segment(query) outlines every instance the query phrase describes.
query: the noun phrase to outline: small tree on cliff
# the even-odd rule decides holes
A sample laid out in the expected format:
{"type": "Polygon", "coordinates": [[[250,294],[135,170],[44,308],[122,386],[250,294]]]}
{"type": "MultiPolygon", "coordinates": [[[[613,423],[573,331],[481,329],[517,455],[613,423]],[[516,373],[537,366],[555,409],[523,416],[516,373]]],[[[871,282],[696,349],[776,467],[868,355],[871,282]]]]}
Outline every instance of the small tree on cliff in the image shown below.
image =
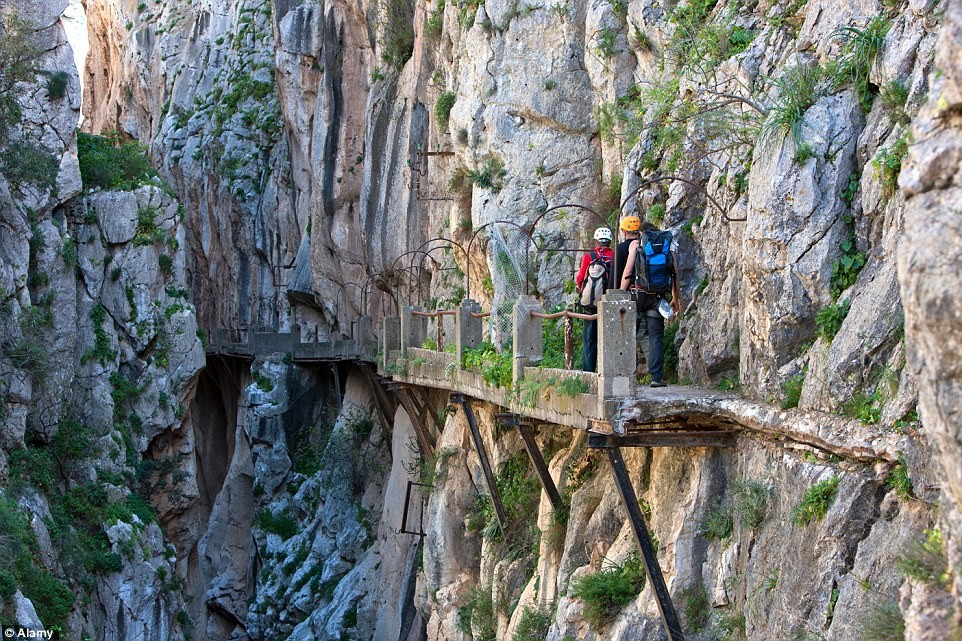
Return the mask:
{"type": "Polygon", "coordinates": [[[33,31],[28,23],[15,14],[0,15],[0,144],[6,142],[8,130],[20,121],[21,111],[17,94],[18,84],[35,82],[38,72],[35,63],[40,52],[33,40],[33,31]]]}

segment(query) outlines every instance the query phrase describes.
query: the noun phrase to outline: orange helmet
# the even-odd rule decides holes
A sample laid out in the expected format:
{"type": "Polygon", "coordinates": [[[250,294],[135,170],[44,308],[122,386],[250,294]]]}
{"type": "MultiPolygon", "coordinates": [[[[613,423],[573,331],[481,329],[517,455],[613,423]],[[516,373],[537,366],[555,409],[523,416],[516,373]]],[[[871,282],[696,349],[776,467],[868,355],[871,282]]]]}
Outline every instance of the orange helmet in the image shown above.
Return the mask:
{"type": "Polygon", "coordinates": [[[639,231],[641,227],[641,222],[639,217],[634,215],[629,215],[622,219],[620,225],[621,230],[628,232],[632,232],[639,231]]]}

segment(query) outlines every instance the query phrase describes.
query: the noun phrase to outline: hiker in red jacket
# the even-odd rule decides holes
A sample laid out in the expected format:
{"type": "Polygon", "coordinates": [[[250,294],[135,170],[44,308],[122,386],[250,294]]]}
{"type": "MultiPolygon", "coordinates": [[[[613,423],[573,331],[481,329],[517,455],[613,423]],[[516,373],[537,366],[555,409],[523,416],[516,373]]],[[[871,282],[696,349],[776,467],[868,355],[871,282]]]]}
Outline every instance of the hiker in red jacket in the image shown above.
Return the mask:
{"type": "MultiPolygon", "coordinates": [[[[577,288],[580,294],[579,303],[587,314],[597,313],[597,303],[610,284],[613,255],[613,251],[611,247],[612,233],[608,227],[601,227],[594,232],[595,248],[584,255],[576,279],[577,288]]],[[[595,371],[597,360],[597,320],[584,320],[583,325],[583,342],[582,371],[595,371]]]]}

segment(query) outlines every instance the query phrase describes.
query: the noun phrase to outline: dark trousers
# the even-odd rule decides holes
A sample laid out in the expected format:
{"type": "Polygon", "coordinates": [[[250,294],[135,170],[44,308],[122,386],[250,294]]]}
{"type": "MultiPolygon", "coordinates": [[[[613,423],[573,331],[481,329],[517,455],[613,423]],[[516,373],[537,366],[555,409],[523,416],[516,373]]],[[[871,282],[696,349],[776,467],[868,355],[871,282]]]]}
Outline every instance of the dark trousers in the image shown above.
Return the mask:
{"type": "Polygon", "coordinates": [[[660,301],[658,297],[638,292],[635,296],[638,307],[636,327],[636,339],[645,357],[652,381],[663,381],[664,351],[663,341],[664,333],[664,320],[657,308],[660,301]]]}
{"type": "MultiPolygon", "coordinates": [[[[583,342],[582,365],[582,370],[592,372],[596,370],[597,362],[597,320],[583,320],[583,342]]],[[[596,313],[593,311],[587,311],[584,313],[596,313]]]]}

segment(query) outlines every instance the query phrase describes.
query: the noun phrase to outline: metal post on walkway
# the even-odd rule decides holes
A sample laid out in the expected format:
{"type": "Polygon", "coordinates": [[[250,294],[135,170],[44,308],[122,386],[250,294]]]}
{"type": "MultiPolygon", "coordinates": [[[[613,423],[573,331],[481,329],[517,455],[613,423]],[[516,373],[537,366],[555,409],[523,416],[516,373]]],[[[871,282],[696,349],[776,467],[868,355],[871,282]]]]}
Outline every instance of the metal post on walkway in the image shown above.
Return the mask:
{"type": "Polygon", "coordinates": [[[620,448],[613,447],[607,450],[610,464],[616,480],[616,484],[628,513],[634,534],[641,550],[648,582],[652,587],[661,616],[669,641],[684,641],[684,636],[667,588],[644,518],[622,456],[620,448]]]}
{"type": "Polygon", "coordinates": [[[505,516],[501,499],[493,472],[489,462],[473,410],[469,398],[459,393],[453,393],[450,397],[451,402],[460,404],[464,412],[468,422],[473,442],[480,461],[483,473],[499,526],[503,535],[505,524],[505,516]]]}

